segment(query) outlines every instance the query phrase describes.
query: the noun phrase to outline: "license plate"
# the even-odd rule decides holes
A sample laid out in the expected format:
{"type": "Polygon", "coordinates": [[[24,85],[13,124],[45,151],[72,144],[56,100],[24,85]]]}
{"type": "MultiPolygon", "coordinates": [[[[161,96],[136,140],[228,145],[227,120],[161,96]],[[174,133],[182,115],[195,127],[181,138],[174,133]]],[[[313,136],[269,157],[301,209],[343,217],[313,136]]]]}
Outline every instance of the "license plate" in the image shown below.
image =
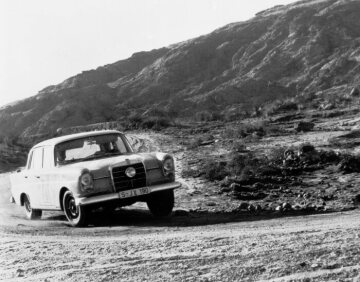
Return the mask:
{"type": "Polygon", "coordinates": [[[150,192],[148,187],[145,187],[141,188],[129,190],[119,192],[119,197],[122,198],[127,198],[139,196],[147,194],[151,193],[150,192]]]}

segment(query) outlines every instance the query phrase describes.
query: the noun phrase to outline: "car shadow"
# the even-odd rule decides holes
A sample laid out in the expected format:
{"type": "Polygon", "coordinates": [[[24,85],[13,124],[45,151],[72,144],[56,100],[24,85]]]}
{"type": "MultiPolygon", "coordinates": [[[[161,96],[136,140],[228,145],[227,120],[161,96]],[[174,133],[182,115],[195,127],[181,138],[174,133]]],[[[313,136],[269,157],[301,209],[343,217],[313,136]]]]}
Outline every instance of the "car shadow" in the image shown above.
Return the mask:
{"type": "Polygon", "coordinates": [[[121,209],[112,213],[96,212],[92,213],[88,227],[114,227],[118,226],[157,227],[185,227],[218,224],[236,222],[257,221],[274,219],[282,217],[295,217],[300,216],[332,213],[335,211],[295,211],[295,210],[284,212],[265,211],[258,213],[250,213],[246,211],[240,211],[235,213],[217,212],[186,212],[178,213],[175,211],[171,216],[163,218],[154,218],[149,211],[141,209],[121,209]]]}

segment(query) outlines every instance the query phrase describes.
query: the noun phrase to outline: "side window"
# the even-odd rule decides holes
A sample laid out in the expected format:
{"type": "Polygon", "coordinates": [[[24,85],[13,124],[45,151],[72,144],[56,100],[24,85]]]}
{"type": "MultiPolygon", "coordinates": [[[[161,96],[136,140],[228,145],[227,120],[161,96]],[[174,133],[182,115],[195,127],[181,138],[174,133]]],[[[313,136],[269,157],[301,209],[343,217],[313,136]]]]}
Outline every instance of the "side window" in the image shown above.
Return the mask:
{"type": "Polygon", "coordinates": [[[38,148],[33,151],[31,163],[31,169],[41,169],[43,166],[43,148],[38,148]]]}
{"type": "Polygon", "coordinates": [[[30,154],[29,159],[28,157],[27,169],[30,169],[31,167],[33,154],[33,150],[30,154]]]}
{"type": "Polygon", "coordinates": [[[49,146],[48,147],[44,147],[43,152],[43,168],[50,168],[54,167],[54,158],[53,151],[54,153],[53,147],[49,146]]]}

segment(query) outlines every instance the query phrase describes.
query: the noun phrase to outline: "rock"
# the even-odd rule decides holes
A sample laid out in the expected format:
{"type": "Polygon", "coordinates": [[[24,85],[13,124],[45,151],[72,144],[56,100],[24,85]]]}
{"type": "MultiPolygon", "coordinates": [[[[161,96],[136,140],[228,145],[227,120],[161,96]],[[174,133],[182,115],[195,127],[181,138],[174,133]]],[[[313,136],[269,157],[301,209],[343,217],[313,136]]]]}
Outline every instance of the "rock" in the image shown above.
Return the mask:
{"type": "Polygon", "coordinates": [[[319,266],[319,264],[315,263],[313,263],[310,267],[314,269],[314,268],[318,268],[319,266]]]}
{"type": "Polygon", "coordinates": [[[262,206],[258,204],[258,206],[257,204],[255,208],[256,212],[259,212],[263,210],[262,206]]]}
{"type": "Polygon", "coordinates": [[[62,133],[62,128],[58,128],[56,131],[56,135],[61,135],[62,133]]]}
{"type": "Polygon", "coordinates": [[[302,144],[299,149],[299,153],[300,155],[307,154],[311,154],[316,152],[316,149],[315,148],[312,144],[308,143],[304,143],[306,144],[302,144]]]}
{"type": "Polygon", "coordinates": [[[16,272],[16,276],[19,277],[24,277],[24,270],[22,269],[17,269],[16,272]]]}
{"type": "Polygon", "coordinates": [[[241,185],[236,183],[232,183],[230,186],[230,188],[232,191],[239,192],[241,191],[241,187],[243,187],[241,185]]]}
{"type": "Polygon", "coordinates": [[[316,206],[312,205],[313,204],[308,204],[304,209],[307,211],[312,211],[316,210],[316,206]]]}
{"type": "Polygon", "coordinates": [[[335,105],[331,103],[326,103],[328,104],[321,104],[319,107],[319,109],[324,110],[330,110],[335,108],[335,105]]]}
{"type": "Polygon", "coordinates": [[[322,266],[322,269],[335,269],[340,267],[341,266],[337,263],[327,263],[329,264],[324,264],[326,265],[322,266]]]}
{"type": "Polygon", "coordinates": [[[350,95],[351,96],[359,96],[360,94],[360,92],[358,88],[355,87],[351,90],[350,95]]]}
{"type": "Polygon", "coordinates": [[[283,208],[282,209],[282,205],[280,205],[276,207],[275,210],[279,212],[282,212],[283,208]]]}
{"type": "Polygon", "coordinates": [[[248,208],[249,213],[250,211],[251,213],[256,211],[256,209],[254,205],[253,204],[249,204],[247,210],[248,208]]]}
{"type": "Polygon", "coordinates": [[[344,158],[340,163],[339,165],[339,169],[345,173],[347,173],[360,172],[360,159],[358,156],[354,156],[350,155],[345,157],[344,158]]]}
{"type": "Polygon", "coordinates": [[[214,206],[218,205],[214,202],[209,202],[205,204],[208,206],[214,206]]]}
{"type": "Polygon", "coordinates": [[[357,204],[358,203],[360,203],[360,194],[357,195],[353,197],[353,202],[357,204]]]}
{"type": "Polygon", "coordinates": [[[179,210],[175,210],[173,213],[174,216],[189,216],[189,211],[182,209],[177,209],[179,210]]]}
{"type": "Polygon", "coordinates": [[[238,207],[239,210],[247,210],[249,205],[248,203],[244,202],[240,203],[240,205],[238,207]]]}
{"type": "Polygon", "coordinates": [[[283,203],[282,205],[282,209],[285,210],[291,210],[292,209],[292,205],[286,202],[287,203],[283,203]]]}
{"type": "Polygon", "coordinates": [[[298,132],[302,132],[300,131],[305,132],[310,131],[314,128],[315,124],[312,122],[301,121],[295,125],[295,130],[298,132]]]}
{"type": "Polygon", "coordinates": [[[230,187],[224,187],[218,192],[223,193],[227,193],[232,191],[232,188],[230,187]]]}

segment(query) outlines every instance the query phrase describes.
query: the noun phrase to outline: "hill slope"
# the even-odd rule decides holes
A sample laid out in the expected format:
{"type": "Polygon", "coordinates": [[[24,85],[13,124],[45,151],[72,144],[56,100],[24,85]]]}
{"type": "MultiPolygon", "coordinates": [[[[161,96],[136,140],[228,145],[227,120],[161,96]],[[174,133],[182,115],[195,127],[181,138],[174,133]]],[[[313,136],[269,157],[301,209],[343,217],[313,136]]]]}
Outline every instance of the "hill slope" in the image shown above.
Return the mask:
{"type": "Polygon", "coordinates": [[[184,115],[192,115],[199,110],[226,111],[227,107],[235,104],[241,109],[245,110],[277,98],[292,96],[304,92],[314,92],[342,85],[360,84],[360,1],[352,0],[314,0],[298,2],[287,6],[278,6],[259,13],[249,21],[231,24],[217,30],[207,35],[161,49],[138,53],[127,59],[76,75],[55,86],[50,86],[40,91],[39,94],[2,109],[0,113],[0,134],[4,136],[11,135],[29,136],[49,132],[54,132],[57,128],[113,120],[129,114],[131,110],[142,111],[155,106],[184,115]]]}

